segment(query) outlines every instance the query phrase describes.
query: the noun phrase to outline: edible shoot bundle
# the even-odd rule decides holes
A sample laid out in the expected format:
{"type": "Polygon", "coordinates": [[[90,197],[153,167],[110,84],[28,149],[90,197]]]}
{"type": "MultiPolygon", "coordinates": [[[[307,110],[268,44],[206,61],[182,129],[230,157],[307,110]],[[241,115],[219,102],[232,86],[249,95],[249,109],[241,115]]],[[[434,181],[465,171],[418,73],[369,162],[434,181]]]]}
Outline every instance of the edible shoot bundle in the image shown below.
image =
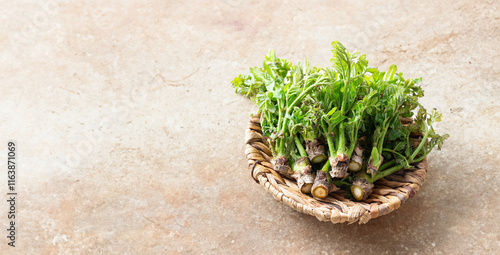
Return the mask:
{"type": "Polygon", "coordinates": [[[366,200],[372,191],[375,181],[396,172],[414,168],[414,164],[423,160],[435,147],[439,149],[448,135],[439,135],[434,131],[433,124],[441,120],[441,114],[435,109],[429,112],[417,101],[423,96],[423,89],[419,85],[421,79],[405,79],[402,73],[398,73],[395,65],[391,66],[388,71],[380,71],[376,68],[369,67],[365,55],[349,53],[340,42],[332,42],[332,66],[323,68],[310,67],[308,62],[293,64],[276,56],[273,50],[266,56],[262,68],[256,67],[250,68],[250,73],[240,75],[232,81],[232,86],[236,89],[236,93],[249,97],[258,105],[262,130],[271,146],[273,170],[285,176],[296,179],[300,192],[322,199],[334,192],[345,190],[348,197],[360,201],[366,200]]]}

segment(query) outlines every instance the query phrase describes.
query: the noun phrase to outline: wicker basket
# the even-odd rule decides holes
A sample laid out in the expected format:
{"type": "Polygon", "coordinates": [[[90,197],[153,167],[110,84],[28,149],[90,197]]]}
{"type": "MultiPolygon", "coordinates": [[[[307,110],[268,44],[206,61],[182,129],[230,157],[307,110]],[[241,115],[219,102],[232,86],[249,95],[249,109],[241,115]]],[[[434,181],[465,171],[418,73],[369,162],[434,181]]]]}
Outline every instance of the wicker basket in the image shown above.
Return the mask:
{"type": "Polygon", "coordinates": [[[259,116],[258,114],[251,117],[249,126],[246,132],[246,148],[245,152],[251,172],[252,177],[268,192],[272,194],[275,199],[300,212],[314,216],[321,221],[331,221],[333,224],[346,222],[350,224],[357,221],[361,224],[365,224],[371,219],[387,214],[397,209],[407,200],[413,197],[420,188],[425,179],[428,167],[427,158],[416,165],[416,168],[398,172],[376,181],[373,192],[369,197],[366,202],[354,202],[346,198],[340,193],[334,193],[321,200],[316,199],[311,196],[300,193],[295,180],[282,176],[273,170],[270,162],[272,155],[267,139],[262,135],[259,116]]]}

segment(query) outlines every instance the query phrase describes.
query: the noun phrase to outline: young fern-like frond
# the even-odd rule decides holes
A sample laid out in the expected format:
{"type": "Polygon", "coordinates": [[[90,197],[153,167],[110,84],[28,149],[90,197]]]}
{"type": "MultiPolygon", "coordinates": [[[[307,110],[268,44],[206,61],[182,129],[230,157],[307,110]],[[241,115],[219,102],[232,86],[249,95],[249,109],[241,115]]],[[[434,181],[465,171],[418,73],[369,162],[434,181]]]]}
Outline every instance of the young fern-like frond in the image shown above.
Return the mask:
{"type": "Polygon", "coordinates": [[[350,54],[348,53],[346,49],[340,42],[336,41],[332,42],[332,50],[333,56],[331,60],[332,63],[334,67],[344,80],[348,78],[350,76],[351,64],[350,54]]]}

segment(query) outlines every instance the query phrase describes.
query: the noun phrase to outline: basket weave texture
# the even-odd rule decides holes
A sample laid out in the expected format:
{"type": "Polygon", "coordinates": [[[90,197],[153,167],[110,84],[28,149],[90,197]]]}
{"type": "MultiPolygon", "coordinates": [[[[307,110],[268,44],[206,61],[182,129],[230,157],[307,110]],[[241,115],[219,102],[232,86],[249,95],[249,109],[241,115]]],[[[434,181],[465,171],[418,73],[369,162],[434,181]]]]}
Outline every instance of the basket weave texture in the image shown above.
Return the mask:
{"type": "Polygon", "coordinates": [[[272,154],[267,140],[262,133],[260,123],[260,115],[257,114],[251,117],[248,129],[246,131],[246,147],[245,152],[252,177],[268,192],[272,194],[275,199],[302,213],[314,216],[321,221],[329,221],[335,224],[347,222],[349,224],[356,222],[360,224],[365,224],[371,219],[387,214],[399,208],[404,202],[413,197],[420,188],[426,177],[428,166],[427,158],[416,165],[414,169],[409,169],[392,174],[375,182],[375,186],[372,193],[365,202],[354,202],[344,197],[343,193],[332,193],[324,199],[320,200],[300,192],[294,179],[279,174],[273,170],[271,162],[272,158],[272,154]]]}

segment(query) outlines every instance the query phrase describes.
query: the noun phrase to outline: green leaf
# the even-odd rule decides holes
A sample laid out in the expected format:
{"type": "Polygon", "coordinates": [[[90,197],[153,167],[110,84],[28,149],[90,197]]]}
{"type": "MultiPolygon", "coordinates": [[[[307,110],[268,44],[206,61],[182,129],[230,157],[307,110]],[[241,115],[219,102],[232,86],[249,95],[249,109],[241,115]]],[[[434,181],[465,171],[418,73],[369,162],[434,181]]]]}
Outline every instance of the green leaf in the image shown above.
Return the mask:
{"type": "Polygon", "coordinates": [[[384,81],[388,81],[393,80],[395,74],[397,70],[397,66],[395,65],[391,65],[389,69],[385,74],[383,79],[384,81]]]}
{"type": "Polygon", "coordinates": [[[398,152],[403,150],[405,148],[406,144],[406,142],[404,141],[399,142],[396,146],[395,146],[393,150],[398,152]]]}
{"type": "Polygon", "coordinates": [[[277,99],[282,99],[283,97],[283,92],[280,90],[277,90],[273,91],[273,97],[277,99]]]}
{"type": "Polygon", "coordinates": [[[343,117],[342,112],[339,111],[335,112],[335,113],[331,115],[329,119],[330,123],[331,126],[335,126],[339,123],[344,119],[344,115],[343,117]]]}
{"type": "Polygon", "coordinates": [[[335,107],[331,109],[327,114],[327,116],[331,116],[337,109],[337,107],[335,107]]]}
{"type": "Polygon", "coordinates": [[[398,130],[396,129],[392,129],[394,130],[389,131],[387,135],[387,140],[389,141],[393,141],[399,138],[400,136],[401,138],[402,133],[398,130]]]}

